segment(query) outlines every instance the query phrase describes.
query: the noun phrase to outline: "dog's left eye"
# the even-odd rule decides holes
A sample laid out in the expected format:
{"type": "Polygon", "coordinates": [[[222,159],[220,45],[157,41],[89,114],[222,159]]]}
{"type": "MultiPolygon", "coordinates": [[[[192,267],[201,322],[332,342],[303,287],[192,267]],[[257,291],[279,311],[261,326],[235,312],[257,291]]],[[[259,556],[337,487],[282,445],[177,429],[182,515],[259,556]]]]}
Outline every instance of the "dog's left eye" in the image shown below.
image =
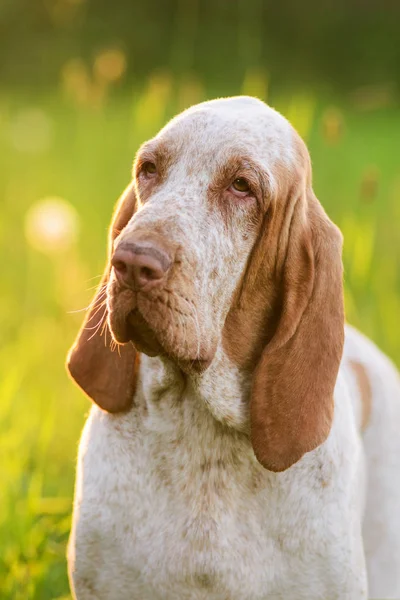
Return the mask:
{"type": "Polygon", "coordinates": [[[247,193],[250,192],[250,187],[246,179],[242,178],[238,178],[233,181],[233,182],[231,187],[237,192],[243,193],[247,193]]]}
{"type": "Polygon", "coordinates": [[[144,162],[141,168],[141,170],[144,174],[148,176],[152,176],[156,174],[157,173],[157,169],[156,164],[150,161],[145,161],[147,162],[144,162]]]}

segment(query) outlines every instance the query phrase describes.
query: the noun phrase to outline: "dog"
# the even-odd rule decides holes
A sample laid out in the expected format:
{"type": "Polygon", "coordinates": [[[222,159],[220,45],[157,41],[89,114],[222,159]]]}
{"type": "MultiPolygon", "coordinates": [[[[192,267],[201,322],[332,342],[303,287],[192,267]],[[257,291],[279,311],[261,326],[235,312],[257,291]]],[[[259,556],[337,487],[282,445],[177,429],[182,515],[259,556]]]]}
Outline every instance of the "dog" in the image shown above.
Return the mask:
{"type": "Polygon", "coordinates": [[[80,441],[73,519],[68,555],[71,586],[76,600],[355,600],[400,598],[400,381],[395,367],[367,338],[344,322],[341,249],[343,236],[324,211],[312,190],[310,157],[304,143],[285,118],[259,100],[246,96],[204,102],[181,113],[140,149],[135,160],[132,179],[116,207],[109,232],[109,255],[103,279],[68,359],[68,372],[94,403],[80,441]]]}

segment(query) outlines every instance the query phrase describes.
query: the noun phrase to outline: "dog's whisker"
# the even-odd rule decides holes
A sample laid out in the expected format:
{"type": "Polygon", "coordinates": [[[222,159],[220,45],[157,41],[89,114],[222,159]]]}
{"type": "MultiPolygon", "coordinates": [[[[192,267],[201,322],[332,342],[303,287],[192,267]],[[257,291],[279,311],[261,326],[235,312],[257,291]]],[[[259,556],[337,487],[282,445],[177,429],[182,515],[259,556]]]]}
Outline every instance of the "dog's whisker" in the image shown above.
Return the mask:
{"type": "Polygon", "coordinates": [[[106,286],[103,286],[103,289],[100,294],[97,295],[95,299],[90,302],[87,306],[80,309],[73,310],[69,311],[67,311],[67,314],[73,314],[82,312],[86,312],[90,309],[96,306],[99,301],[104,301],[104,298],[106,294],[106,286]]]}
{"type": "Polygon", "coordinates": [[[86,281],[88,283],[96,279],[100,279],[102,276],[102,274],[100,274],[95,276],[94,276],[90,278],[86,281]]]}
{"type": "Polygon", "coordinates": [[[87,312],[88,310],[91,306],[91,304],[89,304],[89,305],[83,308],[74,310],[67,311],[67,314],[74,314],[83,312],[87,312]]]}
{"type": "Polygon", "coordinates": [[[106,322],[107,324],[107,319],[105,319],[100,336],[103,336],[103,332],[104,334],[104,346],[107,347],[107,333],[108,329],[109,328],[105,327],[106,322]]]}
{"type": "Polygon", "coordinates": [[[105,285],[98,290],[98,292],[95,297],[92,301],[89,306],[94,305],[99,301],[99,299],[103,298],[104,296],[107,292],[107,286],[105,285]]]}
{"type": "Polygon", "coordinates": [[[105,309],[99,320],[96,325],[92,326],[85,326],[85,328],[84,329],[89,331],[92,330],[99,328],[105,321],[104,321],[106,314],[106,309],[105,309]]]}
{"type": "Polygon", "coordinates": [[[93,308],[101,307],[105,302],[106,290],[100,293],[102,294],[97,295],[95,299],[87,306],[81,309],[73,310],[68,312],[67,314],[72,314],[82,312],[86,312],[93,308]]]}
{"type": "MultiPolygon", "coordinates": [[[[101,318],[95,329],[94,333],[88,338],[88,341],[90,341],[98,332],[104,320],[106,314],[106,310],[105,310],[102,317],[101,318]]],[[[94,329],[92,328],[87,328],[90,329],[94,329]]]]}
{"type": "Polygon", "coordinates": [[[107,331],[107,319],[104,319],[104,321],[101,329],[100,336],[102,336],[105,332],[105,339],[106,341],[107,331]]]}
{"type": "Polygon", "coordinates": [[[95,329],[99,327],[100,323],[101,324],[104,317],[104,315],[103,315],[100,320],[97,324],[93,326],[83,328],[86,329],[84,330],[90,331],[95,329]]]}
{"type": "MultiPolygon", "coordinates": [[[[90,291],[94,289],[97,289],[98,285],[99,284],[95,284],[95,285],[88,288],[87,287],[87,291],[90,291]]],[[[104,287],[108,284],[103,284],[105,285],[101,287],[104,287]]]]}
{"type": "Polygon", "coordinates": [[[96,309],[92,315],[90,317],[87,322],[90,323],[91,320],[98,314],[100,310],[106,306],[106,299],[104,299],[102,303],[96,307],[96,309]]]}

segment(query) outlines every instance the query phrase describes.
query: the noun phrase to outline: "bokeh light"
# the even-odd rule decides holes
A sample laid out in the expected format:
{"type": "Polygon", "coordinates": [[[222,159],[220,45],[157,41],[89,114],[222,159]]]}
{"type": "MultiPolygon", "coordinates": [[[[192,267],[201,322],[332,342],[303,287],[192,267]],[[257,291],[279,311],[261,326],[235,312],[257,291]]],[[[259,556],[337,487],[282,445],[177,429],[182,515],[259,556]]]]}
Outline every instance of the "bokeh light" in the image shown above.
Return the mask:
{"type": "Polygon", "coordinates": [[[344,129],[344,121],[343,116],[341,112],[337,107],[333,106],[328,106],[325,110],[323,114],[322,123],[323,131],[323,135],[326,142],[331,145],[337,144],[341,139],[343,135],[344,129]]]}
{"type": "Polygon", "coordinates": [[[62,86],[66,96],[72,99],[77,105],[83,105],[87,102],[90,95],[90,82],[87,68],[84,62],[80,59],[69,59],[63,67],[61,73],[62,86]]]}
{"type": "Polygon", "coordinates": [[[119,80],[125,72],[127,65],[126,55],[119,49],[107,49],[98,54],[95,60],[93,69],[95,77],[98,79],[105,82],[114,82],[119,80]]]}
{"type": "Polygon", "coordinates": [[[79,220],[78,215],[74,207],[64,199],[57,197],[48,197],[39,201],[30,208],[26,216],[25,225],[25,232],[27,240],[33,248],[47,254],[51,254],[64,251],[71,247],[77,238],[79,227],[79,220]]]}

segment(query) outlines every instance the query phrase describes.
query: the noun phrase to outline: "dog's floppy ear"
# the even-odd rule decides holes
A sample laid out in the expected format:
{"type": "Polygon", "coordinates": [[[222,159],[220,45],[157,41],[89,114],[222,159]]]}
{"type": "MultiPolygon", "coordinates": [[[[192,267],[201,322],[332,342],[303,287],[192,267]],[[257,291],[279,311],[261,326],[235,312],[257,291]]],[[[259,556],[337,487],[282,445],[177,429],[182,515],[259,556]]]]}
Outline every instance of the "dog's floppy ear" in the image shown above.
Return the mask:
{"type": "Polygon", "coordinates": [[[91,399],[103,409],[109,412],[118,412],[126,410],[131,406],[135,390],[136,378],[139,356],[132,343],[117,346],[111,343],[112,339],[107,322],[106,295],[106,288],[110,271],[110,257],[115,238],[127,224],[135,212],[136,200],[132,184],[125,191],[118,202],[110,225],[109,234],[108,260],[102,279],[83,324],[67,357],[67,369],[74,380],[91,399]]]}
{"type": "MultiPolygon", "coordinates": [[[[332,424],[334,406],[333,393],[343,349],[344,335],[344,320],[341,253],[342,237],[339,231],[326,215],[311,189],[310,177],[303,177],[288,189],[290,198],[286,200],[284,221],[279,226],[284,233],[277,240],[275,269],[277,309],[271,336],[263,350],[255,371],[250,405],[251,423],[251,439],[255,454],[260,463],[268,469],[277,472],[285,470],[296,462],[306,453],[314,449],[327,438],[332,424]]],[[[272,251],[270,239],[265,253],[272,251]]]]}

